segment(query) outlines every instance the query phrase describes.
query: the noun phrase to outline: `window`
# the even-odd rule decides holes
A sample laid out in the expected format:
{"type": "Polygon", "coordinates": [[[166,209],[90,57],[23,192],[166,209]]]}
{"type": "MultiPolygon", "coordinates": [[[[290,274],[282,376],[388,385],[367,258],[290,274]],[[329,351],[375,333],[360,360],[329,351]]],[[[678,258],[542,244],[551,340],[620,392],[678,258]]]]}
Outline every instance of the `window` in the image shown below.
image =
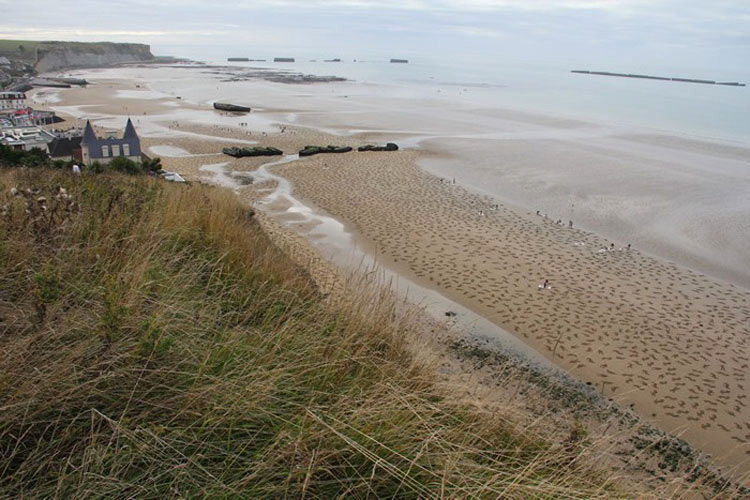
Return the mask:
{"type": "Polygon", "coordinates": [[[130,156],[130,147],[128,143],[122,145],[123,153],[124,156],[130,156]]]}
{"type": "Polygon", "coordinates": [[[103,145],[102,148],[102,156],[104,157],[108,157],[109,155],[109,148],[107,145],[103,145]]]}
{"type": "Polygon", "coordinates": [[[112,155],[113,157],[120,156],[120,146],[118,145],[112,145],[112,155]]]}

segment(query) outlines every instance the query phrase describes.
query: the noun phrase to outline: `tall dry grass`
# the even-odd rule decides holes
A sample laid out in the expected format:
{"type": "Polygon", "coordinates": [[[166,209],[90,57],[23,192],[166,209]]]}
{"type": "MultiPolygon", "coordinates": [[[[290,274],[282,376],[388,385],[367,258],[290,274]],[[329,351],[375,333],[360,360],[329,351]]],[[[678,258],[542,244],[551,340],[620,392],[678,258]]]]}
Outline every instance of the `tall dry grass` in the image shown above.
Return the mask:
{"type": "Polygon", "coordinates": [[[582,460],[583,443],[561,448],[507,423],[501,416],[449,401],[437,391],[431,374],[404,345],[412,326],[409,319],[376,291],[353,290],[352,300],[336,307],[324,303],[310,279],[271,244],[250,214],[230,193],[200,186],[177,186],[150,179],[111,175],[72,177],[63,172],[15,170],[0,173],[0,303],[0,497],[87,497],[408,498],[581,498],[628,496],[616,489],[616,479],[582,460]],[[36,190],[13,197],[12,188],[36,190]]]}

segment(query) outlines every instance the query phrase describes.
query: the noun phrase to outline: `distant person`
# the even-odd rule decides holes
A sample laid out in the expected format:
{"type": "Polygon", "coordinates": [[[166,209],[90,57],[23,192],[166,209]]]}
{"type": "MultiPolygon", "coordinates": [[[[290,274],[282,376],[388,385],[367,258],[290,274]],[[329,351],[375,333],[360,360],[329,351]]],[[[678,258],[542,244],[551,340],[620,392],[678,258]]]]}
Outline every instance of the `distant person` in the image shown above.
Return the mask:
{"type": "Polygon", "coordinates": [[[81,175],[81,170],[78,164],[76,163],[74,163],[72,167],[72,171],[74,175],[81,175]]]}
{"type": "Polygon", "coordinates": [[[573,228],[573,221],[571,220],[569,220],[569,228],[573,228]]]}

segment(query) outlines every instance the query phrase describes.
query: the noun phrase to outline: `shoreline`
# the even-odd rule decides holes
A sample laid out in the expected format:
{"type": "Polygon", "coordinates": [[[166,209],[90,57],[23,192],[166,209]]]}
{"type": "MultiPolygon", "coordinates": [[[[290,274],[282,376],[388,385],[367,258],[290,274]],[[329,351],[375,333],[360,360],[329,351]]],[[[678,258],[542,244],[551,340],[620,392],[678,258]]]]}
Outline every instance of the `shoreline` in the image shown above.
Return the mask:
{"type": "MultiPolygon", "coordinates": [[[[527,344],[518,349],[519,339],[475,312],[470,305],[444,295],[443,291],[378,253],[369,240],[347,222],[340,222],[347,236],[353,239],[346,249],[332,250],[332,245],[321,245],[321,233],[297,228],[303,222],[286,216],[285,202],[278,203],[277,191],[272,191],[275,199],[262,211],[265,228],[269,220],[284,233],[282,248],[296,255],[299,245],[288,245],[289,237],[304,240],[303,259],[294,259],[309,270],[311,264],[309,248],[320,256],[312,258],[312,267],[319,267],[321,256],[327,265],[336,267],[335,275],[353,277],[377,288],[384,286],[409,308],[416,307],[421,313],[421,322],[433,333],[429,339],[422,339],[434,349],[443,362],[441,372],[448,377],[449,390],[483,395],[474,403],[483,406],[509,403],[508,398],[537,417],[541,412],[564,428],[569,428],[571,420],[585,423],[604,445],[608,455],[616,448],[618,458],[608,457],[614,467],[623,468],[647,481],[653,476],[665,480],[656,473],[657,468],[676,472],[687,463],[694,464],[687,469],[704,471],[710,475],[716,474],[715,464],[708,462],[702,451],[692,447],[679,436],[664,432],[626,406],[602,393],[589,382],[582,381],[527,344]],[[447,319],[440,317],[448,304],[458,317],[447,319]],[[516,388],[500,388],[501,381],[511,381],[516,388]],[[407,292],[417,286],[417,301],[407,292]]],[[[294,194],[294,203],[301,202],[313,210],[317,218],[329,218],[328,214],[313,203],[294,194]]],[[[288,157],[283,160],[264,164],[262,168],[281,169],[300,160],[288,157]]],[[[231,186],[219,181],[220,186],[232,189],[239,194],[244,185],[231,186]]]]}
{"type": "MultiPolygon", "coordinates": [[[[513,108],[479,110],[470,105],[445,117],[439,112],[422,115],[414,107],[404,110],[405,120],[400,120],[390,104],[377,114],[356,89],[367,88],[366,94],[381,94],[372,84],[352,82],[299,86],[300,94],[287,90],[295,85],[282,85],[280,96],[274,96],[275,84],[261,80],[237,83],[252,86],[254,94],[243,93],[238,102],[255,105],[255,112],[248,115],[250,128],[274,131],[273,123],[283,123],[341,137],[376,134],[384,139],[404,137],[438,153],[434,158],[424,157],[422,166],[435,175],[459,177],[467,186],[487,192],[507,204],[532,212],[538,208],[554,217],[566,219],[575,205],[574,224],[625,245],[629,243],[653,255],[750,290],[750,272],[745,264],[749,256],[743,240],[750,239],[749,207],[735,202],[750,185],[749,169],[750,143],[725,140],[614,123],[584,121],[567,116],[545,115],[513,108]],[[704,165],[718,162],[720,174],[706,174],[704,165]],[[442,142],[458,145],[458,154],[446,154],[442,142]],[[599,181],[580,183],[590,178],[613,178],[611,187],[599,181]],[[484,146],[477,152],[461,145],[478,141],[484,146]],[[634,164],[643,164],[624,177],[619,170],[634,164]],[[672,185],[673,196],[654,186],[672,185]],[[557,144],[557,150],[541,156],[539,152],[557,144]],[[456,127],[461,124],[471,127],[457,135],[456,127]],[[276,100],[260,107],[254,104],[269,98],[276,100]],[[673,160],[667,160],[684,149],[689,152],[673,160]],[[331,88],[330,96],[314,88],[323,87],[331,88]],[[356,116],[358,127],[352,129],[350,116],[356,116]],[[472,169],[463,170],[464,161],[472,161],[472,169]],[[618,195],[621,187],[632,201],[618,195]],[[667,166],[668,176],[656,175],[667,166]],[[475,112],[480,114],[477,123],[471,123],[475,112]],[[331,113],[321,113],[321,108],[331,107],[331,113]],[[431,122],[432,131],[420,128],[431,122]],[[565,160],[571,150],[575,156],[565,160]],[[290,99],[281,98],[288,91],[290,99]],[[312,99],[321,103],[311,106],[312,99]],[[559,173],[570,171],[567,177],[559,173]]],[[[182,95],[180,103],[166,102],[192,111],[184,114],[185,121],[212,101],[202,97],[182,95]]],[[[162,81],[157,92],[150,83],[146,94],[158,94],[174,100],[175,90],[162,81]]],[[[248,68],[221,66],[222,72],[243,71],[248,68]]],[[[183,66],[184,72],[202,69],[183,66]]],[[[133,97],[134,91],[125,91],[125,97],[133,97]]]]}
{"type": "MultiPolygon", "coordinates": [[[[585,290],[577,285],[573,285],[575,292],[572,303],[569,296],[555,296],[564,304],[549,303],[539,299],[538,293],[547,293],[536,290],[536,279],[531,284],[523,285],[510,295],[500,294],[512,303],[507,312],[500,311],[482,303],[481,299],[473,300],[478,292],[465,292],[450,285],[451,290],[445,290],[445,284],[437,281],[435,285],[450,298],[473,310],[528,342],[539,352],[563,367],[577,378],[594,383],[610,396],[626,404],[633,403],[640,413],[667,430],[683,432],[688,440],[712,452],[719,459],[727,460],[723,453],[733,449],[736,457],[728,462],[745,461],[743,446],[737,447],[736,438],[745,443],[743,431],[738,428],[733,434],[730,430],[731,426],[740,422],[748,423],[747,418],[750,414],[743,400],[745,396],[744,383],[744,373],[747,363],[741,368],[743,356],[738,354],[736,365],[729,361],[734,354],[717,349],[716,341],[706,343],[694,329],[689,335],[696,335],[684,345],[684,341],[670,333],[671,328],[666,328],[666,324],[647,319],[654,313],[647,311],[653,306],[646,306],[644,320],[664,330],[663,337],[651,332],[641,332],[637,334],[632,327],[641,328],[638,318],[636,323],[613,313],[620,309],[616,302],[611,302],[603,297],[599,299],[586,295],[585,290]],[[695,372],[696,367],[689,357],[696,355],[688,352],[700,347],[714,351],[709,355],[707,350],[703,355],[703,363],[708,363],[701,379],[701,371],[695,372]],[[605,306],[596,308],[593,315],[581,311],[580,307],[588,302],[578,302],[578,298],[582,293],[591,306],[600,302],[605,306]],[[651,379],[642,373],[637,375],[629,375],[630,369],[640,365],[646,370],[655,370],[655,375],[660,375],[651,379]],[[708,394],[722,392],[722,400],[715,400],[708,396],[705,400],[696,396],[705,390],[706,384],[716,389],[708,389],[708,394]],[[706,432],[718,418],[717,425],[728,434],[722,438],[714,432],[706,432]],[[617,330],[612,330],[608,325],[609,321],[616,322],[617,329],[624,328],[625,334],[623,339],[618,340],[617,330]],[[598,346],[599,350],[598,356],[604,360],[598,363],[591,357],[592,345],[598,346]],[[646,344],[641,338],[642,348],[633,348],[632,342],[648,333],[646,344]],[[734,406],[726,406],[731,401],[723,395],[732,393],[741,399],[734,399],[734,406]],[[688,401],[701,418],[695,417],[693,413],[685,409],[688,401]],[[540,324],[538,315],[554,319],[552,323],[547,321],[540,324]],[[578,337],[580,332],[584,344],[576,343],[574,337],[578,337]],[[731,384],[734,390],[727,390],[719,384],[731,384]],[[522,302],[511,297],[520,295],[527,297],[522,302]],[[690,426],[690,420],[702,422],[700,426],[690,426]],[[714,354],[723,356],[723,361],[717,362],[714,358],[714,354]],[[578,318],[588,316],[589,320],[582,323],[578,322],[578,318]],[[677,385],[656,382],[661,380],[671,381],[677,385]],[[536,321],[529,324],[525,321],[536,316],[536,321]],[[713,369],[717,370],[712,377],[706,378],[713,369]],[[696,380],[692,386],[683,380],[696,380]],[[518,309],[523,311],[519,317],[514,311],[518,309]],[[595,343],[591,343],[597,337],[604,340],[595,343]],[[735,368],[725,366],[726,362],[734,364],[735,368]],[[722,382],[717,382],[717,372],[721,377],[722,382]],[[545,332],[545,328],[549,328],[552,336],[545,332]],[[723,406],[723,411],[716,410],[723,406]],[[694,339],[697,343],[691,346],[694,339]],[[578,334],[576,328],[581,330],[578,334]],[[732,373],[727,372],[727,367],[732,373]]],[[[315,196],[309,193],[314,192],[320,197],[330,189],[330,178],[313,188],[305,185],[314,176],[323,176],[321,170],[310,173],[312,169],[309,163],[303,167],[292,164],[286,166],[281,174],[291,179],[302,193],[303,198],[312,197],[315,203],[315,196]],[[307,177],[301,178],[303,171],[308,173],[307,177]]],[[[600,254],[606,260],[605,267],[617,265],[613,255],[618,253],[627,259],[636,259],[636,267],[639,262],[644,262],[647,269],[653,266],[662,266],[658,271],[666,276],[677,276],[687,271],[672,264],[659,263],[655,259],[637,252],[616,251],[600,254]]],[[[433,243],[429,242],[412,250],[411,256],[426,254],[431,256],[421,264],[412,264],[411,273],[416,273],[422,284],[427,280],[438,280],[442,276],[433,264],[431,271],[429,261],[436,258],[435,253],[429,251],[433,243]]],[[[367,231],[366,223],[359,220],[354,212],[343,207],[347,204],[346,200],[340,200],[333,210],[325,201],[322,208],[347,220],[361,231],[367,231]]],[[[680,311],[696,300],[700,304],[699,292],[704,290],[698,282],[691,298],[675,298],[680,311]]],[[[530,228],[534,232],[566,231],[548,220],[539,220],[540,226],[530,228]]],[[[624,301],[630,293],[628,315],[638,314],[638,310],[643,308],[632,294],[632,291],[618,297],[624,301]]],[[[734,325],[735,333],[741,333],[750,313],[746,299],[742,319],[737,322],[730,321],[727,325],[734,325]]],[[[601,248],[605,242],[595,235],[574,230],[574,240],[599,240],[601,248]]],[[[704,322],[704,316],[708,311],[719,307],[709,296],[703,296],[705,301],[699,322],[704,322]]],[[[365,236],[375,240],[382,251],[388,249],[384,234],[371,232],[365,236]]],[[[690,316],[683,313],[678,313],[676,330],[687,329],[691,323],[690,316]],[[684,324],[680,325],[680,319],[684,324]]],[[[443,266],[449,265],[450,261],[461,262],[465,259],[472,260],[472,253],[470,248],[461,258],[454,255],[449,256],[449,261],[442,261],[443,266]]],[[[399,251],[407,240],[411,244],[418,243],[406,236],[401,242],[401,247],[392,247],[396,259],[409,258],[399,251]]],[[[669,278],[677,280],[700,280],[699,274],[688,273],[682,278],[669,278]]],[[[664,288],[663,292],[649,293],[650,300],[655,300],[659,293],[674,293],[664,288]]],[[[606,268],[599,271],[605,273],[599,279],[600,284],[608,280],[606,268]]],[[[357,182],[352,183],[351,177],[344,175],[349,186],[363,186],[357,182]]],[[[657,313],[657,317],[668,317],[672,315],[665,310],[657,313]]],[[[563,279],[563,275],[558,279],[553,279],[555,290],[563,279]]],[[[471,275],[471,268],[462,270],[466,279],[471,275]]],[[[491,289],[482,288],[482,294],[494,295],[491,289]]],[[[450,231],[448,227],[444,226],[432,233],[450,231]]],[[[386,213],[380,211],[372,218],[385,217],[386,213]]],[[[479,233],[472,233],[475,242],[480,241],[479,233]]],[[[419,231],[418,226],[413,226],[405,231],[419,231]]],[[[521,224],[533,224],[533,219],[522,222],[521,224]]],[[[368,174],[373,177],[376,173],[371,169],[368,174]]],[[[369,184],[380,184],[370,178],[369,184]]],[[[740,344],[740,349],[747,349],[746,344],[740,344]]],[[[492,274],[497,279],[503,279],[498,274],[492,274]]],[[[665,302],[661,307],[666,308],[671,307],[665,302]]],[[[345,168],[344,165],[338,164],[337,169],[345,168]]],[[[598,250],[592,257],[599,257],[598,250]]],[[[422,217],[421,224],[425,224],[426,220],[422,217]]],[[[490,271],[486,268],[482,268],[484,273],[490,271]]],[[[625,279],[622,286],[629,285],[625,279]]],[[[699,355],[697,359],[701,359],[700,351],[696,351],[699,355]]],[[[584,255],[584,259],[590,260],[589,256],[584,255]]],[[[506,286],[512,286],[506,279],[506,286]]],[[[743,341],[735,336],[735,341],[743,341]]],[[[706,282],[708,287],[715,286],[706,282]]],[[[467,237],[458,237],[459,241],[467,237]]],[[[411,182],[412,187],[418,183],[411,182]]],[[[467,192],[465,196],[473,196],[467,192]]],[[[363,210],[359,206],[358,213],[363,210]]],[[[475,198],[477,204],[481,201],[475,198]]],[[[483,241],[483,246],[489,242],[483,241]]],[[[638,278],[644,278],[641,273],[638,278]]],[[[727,345],[732,350],[731,343],[727,345]]],[[[463,283],[470,283],[464,279],[463,283]]],[[[570,284],[563,284],[564,288],[570,284]]],[[[433,211],[438,209],[432,206],[433,211]]]]}
{"type": "MultiPolygon", "coordinates": [[[[659,260],[706,276],[726,286],[736,288],[743,292],[750,292],[750,278],[740,277],[730,271],[705,262],[699,262],[699,258],[681,259],[668,258],[669,249],[653,250],[648,245],[642,246],[632,242],[636,240],[619,237],[608,233],[606,228],[594,228],[587,224],[579,221],[574,227],[588,235],[598,237],[609,242],[614,242],[617,247],[627,246],[627,242],[630,242],[633,249],[653,259],[659,260]],[[694,264],[689,266],[688,262],[694,264]]],[[[478,196],[499,201],[499,203],[518,212],[522,212],[528,215],[534,215],[532,209],[513,200],[504,198],[486,190],[477,185],[463,181],[459,184],[468,191],[478,196]]],[[[435,177],[444,178],[438,169],[433,168],[430,164],[430,160],[441,156],[434,152],[426,151],[426,155],[417,161],[418,166],[426,172],[435,177]]],[[[553,220],[552,214],[548,214],[549,218],[553,220]]],[[[556,218],[561,214],[555,214],[556,218]]],[[[458,157],[453,159],[458,161],[458,157]]]]}
{"type": "MultiPolygon", "coordinates": [[[[481,195],[494,198],[506,205],[527,213],[533,213],[537,208],[554,219],[573,220],[576,228],[580,228],[614,242],[619,246],[630,243],[636,248],[658,259],[672,262],[678,266],[693,270],[746,291],[750,291],[750,273],[743,263],[749,256],[737,237],[727,242],[722,261],[706,246],[709,239],[719,240],[732,231],[729,223],[741,228],[747,226],[741,213],[744,208],[733,205],[725,219],[710,223],[710,217],[695,210],[691,213],[680,213],[677,206],[659,207],[652,213],[649,207],[652,201],[640,195],[642,202],[640,206],[624,201],[616,192],[617,177],[605,191],[592,195],[586,185],[588,174],[582,171],[577,172],[578,179],[571,174],[564,178],[550,170],[546,172],[528,172],[529,177],[539,174],[541,180],[533,181],[537,185],[524,185],[521,177],[525,172],[519,168],[506,170],[508,180],[501,181],[510,185],[493,191],[486,188],[493,180],[483,173],[460,168],[465,161],[461,153],[452,153],[444,146],[436,148],[434,140],[427,140],[428,154],[419,160],[419,166],[433,175],[440,177],[455,177],[471,190],[481,195]],[[632,219],[619,220],[623,212],[633,212],[632,219]],[[559,179],[560,184],[549,181],[545,176],[549,174],[559,179]]],[[[677,137],[669,137],[676,142],[686,141],[692,144],[711,145],[677,137]]],[[[534,140],[521,148],[542,147],[542,141],[534,140]]],[[[728,154],[736,155],[731,145],[724,144],[728,154]]],[[[744,168],[735,156],[731,161],[740,168],[744,168]]],[[[456,139],[455,144],[461,144],[462,140],[456,139]]],[[[719,209],[711,207],[712,212],[719,209]]]]}
{"type": "MultiPolygon", "coordinates": [[[[319,177],[325,177],[326,174],[320,163],[330,162],[331,166],[328,170],[329,174],[333,172],[334,168],[340,173],[347,165],[340,165],[345,159],[341,157],[335,157],[328,156],[326,157],[318,157],[299,162],[298,164],[291,164],[284,168],[285,172],[289,168],[301,167],[301,165],[304,165],[304,169],[309,176],[315,175],[319,177]]],[[[399,166],[403,167],[403,161],[398,158],[412,154],[408,152],[400,153],[396,156],[384,156],[379,154],[368,156],[363,156],[359,155],[355,157],[348,157],[349,160],[353,158],[357,160],[356,168],[369,168],[368,173],[373,176],[366,180],[372,185],[373,179],[377,179],[378,168],[378,164],[384,161],[389,162],[393,159],[398,159],[399,166]]],[[[174,164],[181,163],[188,163],[195,164],[195,167],[190,167],[189,174],[192,175],[201,175],[196,171],[192,171],[193,168],[197,169],[198,165],[201,161],[206,160],[203,164],[218,163],[208,157],[197,160],[193,159],[188,162],[188,158],[181,158],[177,157],[169,160],[170,164],[174,160],[174,164]]],[[[347,220],[347,216],[343,216],[339,213],[343,210],[332,210],[324,204],[317,203],[314,196],[310,197],[316,206],[322,206],[325,211],[332,214],[336,214],[340,218],[347,220]]],[[[235,170],[237,165],[248,165],[248,168],[252,168],[252,162],[247,162],[240,164],[235,163],[228,158],[224,158],[223,160],[232,165],[230,169],[235,170]]],[[[367,184],[363,185],[359,179],[354,180],[358,182],[352,185],[354,188],[355,184],[359,188],[353,190],[357,192],[363,192],[367,190],[367,184]]],[[[478,203],[482,202],[481,197],[468,192],[463,196],[468,197],[475,196],[474,201],[478,203]]],[[[361,219],[359,222],[350,220],[349,224],[354,227],[358,228],[363,227],[361,219]]],[[[365,140],[360,136],[347,136],[346,139],[350,141],[365,140]]],[[[154,140],[158,143],[170,142],[170,138],[162,138],[154,140]]],[[[460,208],[465,212],[462,212],[464,217],[469,209],[465,203],[460,208]]],[[[372,131],[375,132],[369,136],[373,137],[380,137],[385,134],[372,131]]],[[[308,134],[318,139],[325,137],[321,134],[308,134]]],[[[429,180],[430,186],[434,187],[437,177],[429,180]]],[[[215,137],[216,140],[231,141],[230,137],[224,138],[215,137]]],[[[304,195],[305,188],[300,189],[303,193],[302,199],[307,199],[308,197],[304,195]]],[[[324,188],[318,188],[316,192],[316,196],[320,197],[319,191],[324,188]]],[[[362,231],[362,238],[368,238],[364,231],[362,231]]],[[[326,189],[330,188],[332,184],[328,184],[324,186],[326,189]]],[[[279,136],[277,135],[273,138],[279,141],[279,136]]],[[[354,218],[351,214],[347,214],[349,218],[354,218]]],[[[419,169],[420,167],[412,165],[413,168],[419,169]]],[[[426,172],[422,172],[425,176],[430,175],[426,172]]],[[[427,279],[429,278],[417,276],[421,279],[427,279]]],[[[337,137],[338,140],[343,140],[343,137],[337,137]]],[[[386,132],[386,136],[391,137],[391,135],[386,132]]],[[[299,137],[300,141],[304,142],[303,138],[299,137]]],[[[351,181],[352,177],[351,176],[346,178],[351,181]]],[[[476,238],[478,236],[473,234],[472,238],[476,238]]],[[[465,202],[469,202],[469,198],[466,198],[465,202]]],[[[473,302],[474,306],[478,306],[476,302],[473,302]]],[[[722,443],[719,448],[723,447],[726,448],[722,443]]],[[[218,159],[222,155],[217,155],[218,159]]],[[[296,184],[298,188],[301,184],[296,184]]],[[[535,222],[533,218],[530,222],[535,222]]],[[[384,246],[382,248],[388,248],[390,247],[384,246]]],[[[463,298],[468,300],[468,296],[463,298]]],[[[450,296],[451,300],[456,300],[451,297],[450,296]]],[[[485,306],[479,306],[480,309],[485,306]]],[[[269,121],[273,121],[272,117],[269,121]]],[[[427,177],[419,177],[423,179],[427,177]]],[[[504,206],[502,210],[506,210],[504,206]]],[[[595,237],[590,235],[587,237],[595,237]]],[[[430,273],[422,273],[426,275],[430,273]]],[[[557,288],[556,284],[553,280],[553,282],[557,288]]],[[[438,287],[441,285],[433,285],[438,287]]],[[[418,270],[417,270],[417,272],[423,272],[418,270]]],[[[494,319],[493,322],[497,322],[494,319]]],[[[385,154],[390,155],[390,153],[385,154]]]]}

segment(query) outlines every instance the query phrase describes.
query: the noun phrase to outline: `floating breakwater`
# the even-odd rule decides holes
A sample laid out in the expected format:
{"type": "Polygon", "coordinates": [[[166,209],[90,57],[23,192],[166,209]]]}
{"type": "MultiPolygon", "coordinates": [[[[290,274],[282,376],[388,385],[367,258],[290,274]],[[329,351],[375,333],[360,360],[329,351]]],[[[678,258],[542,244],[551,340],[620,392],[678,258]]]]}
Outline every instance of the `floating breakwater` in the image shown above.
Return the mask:
{"type": "Polygon", "coordinates": [[[743,83],[737,82],[720,82],[712,80],[671,77],[666,77],[637,74],[631,74],[608,72],[600,71],[578,70],[572,70],[570,73],[620,77],[655,80],[669,81],[687,83],[692,83],[729,86],[743,87],[747,86],[743,83]]]}

